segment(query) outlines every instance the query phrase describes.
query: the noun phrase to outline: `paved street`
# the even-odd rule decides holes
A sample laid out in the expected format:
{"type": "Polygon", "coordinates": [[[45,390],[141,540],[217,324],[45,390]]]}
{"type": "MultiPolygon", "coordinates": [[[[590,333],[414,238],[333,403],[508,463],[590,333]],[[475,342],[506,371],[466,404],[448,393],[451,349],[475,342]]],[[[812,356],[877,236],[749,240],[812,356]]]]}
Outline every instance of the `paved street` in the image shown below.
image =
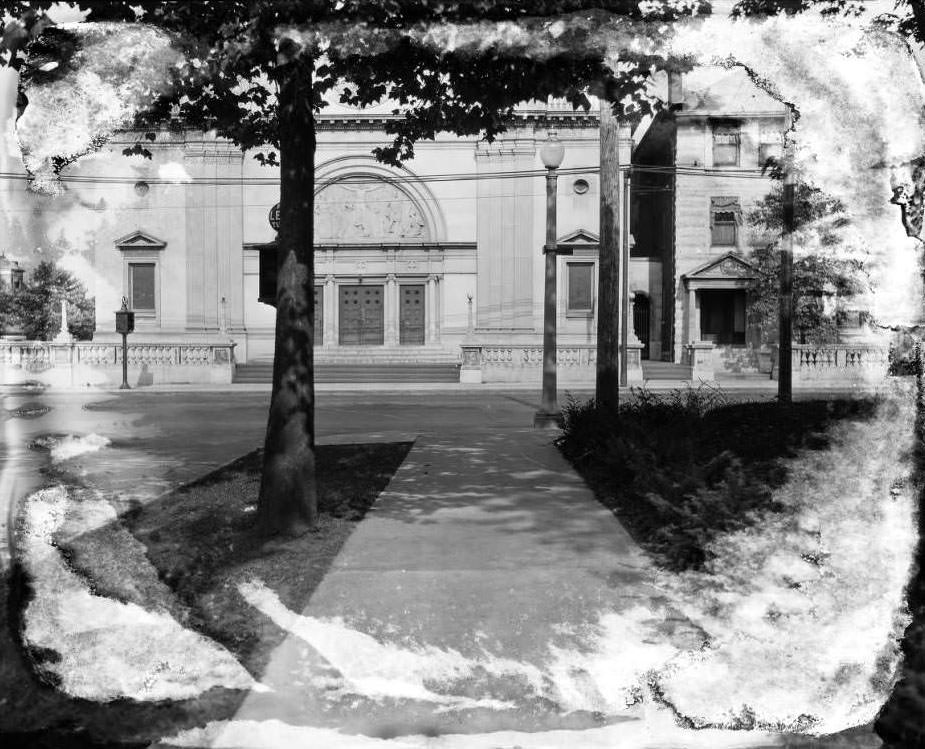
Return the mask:
{"type": "MultiPolygon", "coordinates": [[[[48,435],[101,436],[112,442],[105,450],[83,453],[65,462],[70,475],[107,493],[145,500],[206,473],[262,445],[270,394],[266,388],[214,392],[201,390],[104,392],[68,391],[35,391],[10,387],[3,396],[4,433],[0,493],[3,526],[0,557],[8,558],[8,524],[16,502],[45,481],[41,470],[49,464],[49,451],[27,447],[35,440],[48,435]]],[[[500,430],[530,426],[537,403],[534,393],[513,391],[493,394],[429,392],[382,393],[364,391],[356,392],[319,392],[316,416],[317,441],[362,441],[385,438],[392,432],[454,434],[461,429],[480,427],[500,430]]]]}

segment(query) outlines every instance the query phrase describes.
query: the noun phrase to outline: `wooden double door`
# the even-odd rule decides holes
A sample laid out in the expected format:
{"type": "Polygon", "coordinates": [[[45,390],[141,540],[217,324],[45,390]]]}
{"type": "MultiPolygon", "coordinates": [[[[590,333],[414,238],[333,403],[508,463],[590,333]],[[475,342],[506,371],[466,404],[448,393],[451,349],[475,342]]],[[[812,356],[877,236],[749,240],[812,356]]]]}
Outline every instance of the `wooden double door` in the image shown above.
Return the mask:
{"type": "MultiPolygon", "coordinates": [[[[384,345],[384,285],[339,285],[338,341],[340,345],[384,345]]],[[[399,289],[399,306],[398,313],[399,343],[406,345],[423,345],[425,341],[425,284],[400,284],[399,289]]]]}
{"type": "Polygon", "coordinates": [[[339,286],[339,344],[344,345],[382,345],[384,341],[384,311],[383,286],[378,285],[339,286]]]}

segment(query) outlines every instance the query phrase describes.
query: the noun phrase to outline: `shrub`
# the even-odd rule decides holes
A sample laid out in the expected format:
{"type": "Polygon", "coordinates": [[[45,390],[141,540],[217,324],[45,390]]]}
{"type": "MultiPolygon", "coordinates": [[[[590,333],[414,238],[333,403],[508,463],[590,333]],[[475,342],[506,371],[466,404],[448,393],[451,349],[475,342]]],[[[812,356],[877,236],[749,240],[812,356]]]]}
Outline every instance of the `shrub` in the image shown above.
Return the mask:
{"type": "Polygon", "coordinates": [[[919,357],[920,344],[909,336],[890,345],[889,352],[889,375],[898,376],[921,375],[921,365],[919,357]]]}
{"type": "Polygon", "coordinates": [[[776,403],[729,403],[725,394],[717,388],[703,387],[661,395],[638,389],[619,409],[569,400],[563,411],[558,447],[594,489],[600,501],[615,512],[633,536],[670,569],[701,568],[707,560],[706,546],[717,534],[731,531],[753,522],[762,513],[780,510],[772,501],[772,490],[783,483],[786,473],[781,459],[790,456],[796,447],[819,449],[828,445],[824,429],[834,417],[872,412],[872,401],[804,402],[789,406],[776,403]]]}
{"type": "Polygon", "coordinates": [[[56,266],[52,261],[42,261],[32,271],[22,289],[16,291],[0,290],[0,326],[6,331],[16,330],[30,340],[51,340],[61,329],[60,302],[67,301],[68,332],[79,340],[91,340],[95,327],[95,310],[93,297],[88,297],[84,285],[69,272],[56,266]]]}

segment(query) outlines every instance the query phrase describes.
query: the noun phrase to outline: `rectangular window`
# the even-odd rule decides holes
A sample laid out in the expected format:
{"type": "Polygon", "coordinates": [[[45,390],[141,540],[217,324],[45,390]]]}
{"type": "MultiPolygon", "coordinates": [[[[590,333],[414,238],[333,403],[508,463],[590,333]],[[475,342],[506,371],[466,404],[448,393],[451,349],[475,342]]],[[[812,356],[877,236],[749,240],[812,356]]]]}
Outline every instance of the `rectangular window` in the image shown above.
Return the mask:
{"type": "Polygon", "coordinates": [[[737,246],[737,228],[740,211],[738,199],[733,197],[713,197],[711,201],[711,213],[710,217],[711,231],[711,244],[715,246],[737,246]]]}
{"type": "Polygon", "coordinates": [[[129,305],[132,310],[144,312],[156,312],[155,263],[130,263],[129,268],[129,305]]]}
{"type": "Polygon", "coordinates": [[[780,129],[766,125],[761,125],[759,135],[759,167],[764,168],[768,165],[771,160],[775,161],[779,161],[782,155],[783,149],[783,133],[780,129]]]}
{"type": "Polygon", "coordinates": [[[593,289],[594,263],[576,263],[567,263],[567,314],[591,314],[593,310],[594,288],[593,289]]]}
{"type": "Polygon", "coordinates": [[[734,246],[736,243],[736,226],[733,212],[723,211],[714,213],[713,219],[712,240],[712,245],[729,246],[734,246]]]}
{"type": "Polygon", "coordinates": [[[713,128],[713,166],[737,166],[739,162],[739,148],[740,136],[738,124],[716,124],[713,128]]]}

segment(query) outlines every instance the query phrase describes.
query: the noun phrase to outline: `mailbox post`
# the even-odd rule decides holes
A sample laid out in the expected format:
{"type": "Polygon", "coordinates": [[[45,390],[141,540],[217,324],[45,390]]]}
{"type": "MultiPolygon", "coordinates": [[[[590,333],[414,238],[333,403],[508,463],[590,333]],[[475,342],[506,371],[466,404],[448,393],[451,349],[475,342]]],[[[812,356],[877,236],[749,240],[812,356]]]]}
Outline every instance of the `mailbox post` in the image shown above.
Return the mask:
{"type": "Polygon", "coordinates": [[[127,335],[134,331],[134,312],[129,310],[127,306],[127,300],[125,296],[122,299],[122,308],[116,312],[116,332],[122,334],[122,383],[119,389],[130,389],[127,380],[127,364],[128,360],[127,339],[127,335]]]}

